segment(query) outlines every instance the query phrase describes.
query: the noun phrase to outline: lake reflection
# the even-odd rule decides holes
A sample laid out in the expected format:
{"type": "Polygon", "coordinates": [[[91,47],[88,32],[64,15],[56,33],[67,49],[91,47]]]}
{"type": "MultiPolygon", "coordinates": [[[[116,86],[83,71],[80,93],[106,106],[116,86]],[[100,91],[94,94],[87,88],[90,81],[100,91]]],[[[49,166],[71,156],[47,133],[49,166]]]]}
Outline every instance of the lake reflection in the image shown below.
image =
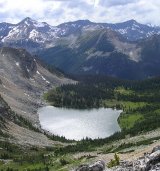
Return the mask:
{"type": "Polygon", "coordinates": [[[98,138],[103,138],[107,137],[120,130],[117,120],[119,116],[122,111],[118,110],[108,109],[105,108],[86,110],[70,109],[53,107],[53,106],[42,107],[38,112],[39,114],[40,123],[43,129],[47,130],[56,135],[63,136],[64,136],[68,139],[71,139],[80,140],[83,138],[88,137],[94,139],[100,137],[98,138]]]}

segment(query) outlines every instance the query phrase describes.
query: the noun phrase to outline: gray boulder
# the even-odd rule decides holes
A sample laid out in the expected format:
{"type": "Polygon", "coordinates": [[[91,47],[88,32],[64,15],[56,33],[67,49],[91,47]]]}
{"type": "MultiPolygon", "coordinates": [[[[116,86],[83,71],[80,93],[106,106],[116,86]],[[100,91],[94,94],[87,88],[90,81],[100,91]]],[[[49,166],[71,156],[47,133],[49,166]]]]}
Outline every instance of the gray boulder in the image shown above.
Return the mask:
{"type": "Polygon", "coordinates": [[[102,160],[98,160],[97,162],[90,166],[89,167],[89,171],[104,171],[105,169],[105,162],[102,160]]]}
{"type": "Polygon", "coordinates": [[[81,165],[74,171],[88,171],[89,167],[89,165],[81,165]]]}
{"type": "Polygon", "coordinates": [[[154,152],[150,154],[149,159],[149,160],[146,164],[146,171],[153,170],[158,170],[156,169],[160,170],[160,146],[155,147],[152,151],[154,152]]]}
{"type": "Polygon", "coordinates": [[[92,165],[82,165],[78,167],[75,171],[104,171],[105,169],[105,162],[103,160],[99,160],[92,165]]]}

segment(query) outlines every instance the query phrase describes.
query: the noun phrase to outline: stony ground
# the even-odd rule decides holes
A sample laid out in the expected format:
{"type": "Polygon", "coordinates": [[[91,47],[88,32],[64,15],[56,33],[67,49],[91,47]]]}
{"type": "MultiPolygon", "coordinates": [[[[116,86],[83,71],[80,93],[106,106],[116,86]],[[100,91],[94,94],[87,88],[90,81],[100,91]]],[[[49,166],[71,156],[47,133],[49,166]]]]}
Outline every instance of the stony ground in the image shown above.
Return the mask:
{"type": "MultiPolygon", "coordinates": [[[[114,157],[115,153],[105,153],[106,149],[110,148],[112,146],[113,150],[114,149],[125,143],[125,144],[130,143],[136,144],[136,143],[147,140],[152,139],[154,140],[149,143],[145,145],[144,144],[137,146],[139,145],[132,146],[128,148],[124,148],[124,149],[117,153],[120,158],[120,159],[122,162],[122,164],[128,165],[132,163],[140,163],[143,165],[145,164],[141,161],[145,159],[143,158],[147,157],[143,155],[146,154],[151,153],[154,147],[156,147],[160,145],[160,138],[156,138],[159,137],[160,137],[160,129],[156,129],[158,130],[151,131],[147,133],[142,134],[134,137],[128,137],[125,139],[124,139],[110,143],[112,144],[107,144],[101,147],[97,148],[97,150],[93,152],[88,152],[78,153],[73,156],[77,159],[84,157],[82,156],[95,156],[89,163],[89,164],[91,167],[93,163],[95,164],[97,160],[102,160],[105,164],[106,166],[114,157]],[[139,161],[139,158],[142,160],[139,161]],[[155,141],[154,139],[155,137],[155,141]]],[[[134,168],[127,169],[122,167],[120,167],[112,169],[107,169],[106,171],[114,170],[117,171],[144,171],[142,170],[137,170],[134,168]]],[[[93,170],[82,170],[83,171],[95,171],[93,170]]],[[[103,171],[101,170],[95,170],[97,171],[103,171]]],[[[137,165],[140,167],[143,167],[141,166],[137,165]]],[[[78,171],[82,171],[80,170],[78,170],[78,171]]]]}
{"type": "MultiPolygon", "coordinates": [[[[137,152],[135,153],[124,155],[125,156],[119,155],[121,160],[120,159],[120,163],[116,166],[111,168],[106,167],[106,158],[104,158],[101,156],[102,157],[101,160],[97,160],[95,163],[82,165],[80,166],[76,169],[73,170],[76,171],[159,171],[160,169],[160,141],[158,141],[149,146],[147,146],[140,150],[140,148],[138,154],[137,152]]],[[[107,160],[113,159],[113,155],[111,153],[109,157],[109,155],[107,156],[107,160]]]]}
{"type": "MultiPolygon", "coordinates": [[[[160,137],[160,129],[156,129],[158,130],[151,131],[134,137],[128,137],[125,139],[124,139],[117,141],[110,143],[112,144],[107,144],[101,147],[97,148],[97,151],[93,152],[86,152],[78,153],[73,156],[76,158],[80,158],[80,157],[89,155],[93,156],[97,156],[95,159],[95,160],[102,159],[107,163],[108,162],[112,159],[113,159],[114,153],[111,153],[103,154],[108,148],[112,147],[113,149],[116,148],[125,143],[125,144],[132,143],[134,144],[135,143],[146,140],[153,138],[160,137]]],[[[120,159],[124,160],[129,159],[129,160],[133,160],[141,156],[145,153],[149,151],[151,151],[152,148],[158,145],[160,145],[160,140],[153,140],[153,142],[152,144],[136,146],[135,147],[133,146],[129,148],[126,148],[123,150],[120,151],[125,153],[121,154],[123,153],[119,154],[120,158],[120,159]],[[134,152],[129,152],[132,151],[134,152]]]]}

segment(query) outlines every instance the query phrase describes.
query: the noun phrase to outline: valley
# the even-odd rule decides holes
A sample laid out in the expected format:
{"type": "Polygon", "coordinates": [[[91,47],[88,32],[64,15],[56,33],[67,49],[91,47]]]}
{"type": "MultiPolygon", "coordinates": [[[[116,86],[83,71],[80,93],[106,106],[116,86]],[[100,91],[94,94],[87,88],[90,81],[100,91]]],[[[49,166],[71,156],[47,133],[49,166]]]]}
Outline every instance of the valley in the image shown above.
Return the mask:
{"type": "MultiPolygon", "coordinates": [[[[0,170],[5,171],[49,171],[85,171],[80,169],[81,165],[91,165],[100,159],[105,163],[106,167],[105,171],[119,171],[119,169],[127,169],[131,166],[121,164],[128,162],[139,161],[145,153],[155,153],[151,150],[160,143],[160,80],[159,76],[160,72],[159,68],[160,60],[160,28],[141,24],[133,20],[115,24],[101,23],[94,23],[88,20],[80,20],[73,22],[64,23],[57,26],[52,26],[44,22],[38,22],[28,17],[17,24],[0,23],[0,136],[0,170]],[[117,154],[122,163],[113,160],[117,154]],[[46,109],[42,116],[38,111],[38,109],[46,109]],[[109,127],[112,122],[112,131],[109,127]],[[55,133],[51,128],[58,130],[55,133]],[[48,108],[52,108],[52,112],[48,110],[48,108]]],[[[141,162],[147,167],[147,163],[141,162]]],[[[156,162],[155,167],[159,167],[156,162]]]]}
{"type": "MultiPolygon", "coordinates": [[[[77,84],[69,85],[65,85],[55,88],[44,95],[46,99],[50,101],[50,103],[56,106],[76,108],[82,109],[87,107],[91,109],[93,106],[98,108],[101,107],[111,107],[124,110],[118,121],[121,127],[122,131],[107,138],[93,140],[88,138],[78,142],[57,138],[58,140],[63,142],[63,144],[56,143],[58,144],[53,147],[49,147],[42,151],[38,148],[36,151],[36,155],[40,152],[46,156],[42,159],[33,162],[34,164],[26,159],[22,162],[21,160],[8,165],[7,166],[18,168],[21,170],[25,167],[32,170],[35,168],[45,170],[45,168],[51,170],[71,170],[77,168],[79,165],[87,163],[94,163],[96,160],[101,159],[107,163],[114,158],[115,153],[117,153],[121,160],[127,160],[131,161],[143,156],[143,152],[151,152],[152,148],[158,145],[160,140],[159,121],[159,86],[160,83],[159,78],[141,81],[132,81],[118,80],[113,78],[109,78],[91,77],[82,77],[77,84]],[[20,161],[23,163],[21,168],[20,161]],[[45,164],[41,163],[45,160],[45,164]],[[63,100],[61,96],[63,93],[63,100]],[[27,166],[24,166],[25,162],[27,166]]],[[[35,153],[29,152],[31,158],[34,157],[35,153]]],[[[52,139],[56,139],[54,135],[52,139]]]]}

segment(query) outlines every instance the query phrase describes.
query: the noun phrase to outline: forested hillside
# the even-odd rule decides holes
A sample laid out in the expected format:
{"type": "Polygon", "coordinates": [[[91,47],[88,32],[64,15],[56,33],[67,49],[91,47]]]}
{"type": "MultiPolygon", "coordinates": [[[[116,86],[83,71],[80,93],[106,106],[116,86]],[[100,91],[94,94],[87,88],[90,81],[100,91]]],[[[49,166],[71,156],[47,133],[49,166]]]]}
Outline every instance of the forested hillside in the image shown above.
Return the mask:
{"type": "Polygon", "coordinates": [[[160,78],[153,79],[141,81],[131,81],[119,80],[111,78],[97,77],[80,77],[80,82],[74,85],[65,85],[56,88],[48,92],[45,97],[52,105],[60,107],[76,108],[81,109],[89,108],[110,107],[124,110],[119,119],[119,123],[123,132],[131,134],[136,134],[141,132],[153,130],[154,129],[160,127],[160,95],[160,78]]]}

